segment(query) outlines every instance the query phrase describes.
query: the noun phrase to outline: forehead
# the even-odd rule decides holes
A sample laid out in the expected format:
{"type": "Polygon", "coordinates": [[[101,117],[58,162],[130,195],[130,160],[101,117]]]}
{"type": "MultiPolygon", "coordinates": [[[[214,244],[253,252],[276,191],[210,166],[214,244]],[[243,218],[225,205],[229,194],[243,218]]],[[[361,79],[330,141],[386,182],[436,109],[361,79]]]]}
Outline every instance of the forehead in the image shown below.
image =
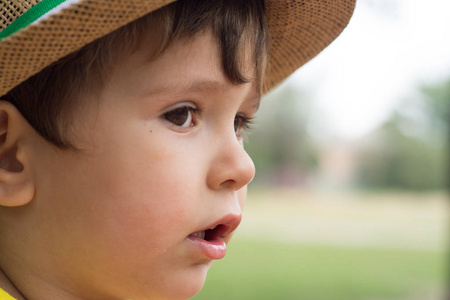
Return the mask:
{"type": "MultiPolygon", "coordinates": [[[[121,61],[121,72],[138,72],[137,82],[130,82],[130,87],[146,85],[145,93],[156,95],[169,92],[173,93],[190,92],[215,92],[226,93],[231,85],[238,85],[230,82],[224,71],[218,43],[211,33],[207,31],[194,37],[181,39],[172,43],[165,51],[155,56],[153,34],[148,37],[146,42],[141,44],[137,51],[121,61]],[[149,75],[153,78],[148,80],[149,75]]],[[[250,80],[244,85],[249,86],[249,96],[259,103],[260,95],[256,67],[253,61],[250,43],[245,43],[245,49],[240,50],[241,56],[239,63],[239,67],[244,76],[250,80]]]]}
{"type": "Polygon", "coordinates": [[[189,55],[188,51],[198,51],[200,46],[208,44],[208,47],[214,47],[214,58],[217,68],[222,70],[227,78],[234,83],[241,83],[255,81],[261,86],[263,80],[267,53],[263,50],[257,50],[258,45],[255,41],[254,33],[250,27],[243,30],[242,34],[234,37],[224,45],[223,36],[211,26],[206,27],[194,34],[175,34],[166,30],[163,22],[153,26],[147,27],[146,33],[140,32],[137,37],[138,39],[131,46],[121,50],[120,40],[116,41],[119,43],[117,51],[112,50],[118,54],[118,60],[129,60],[128,56],[135,54],[135,52],[139,52],[150,62],[154,61],[170,52],[171,55],[189,55]]]}

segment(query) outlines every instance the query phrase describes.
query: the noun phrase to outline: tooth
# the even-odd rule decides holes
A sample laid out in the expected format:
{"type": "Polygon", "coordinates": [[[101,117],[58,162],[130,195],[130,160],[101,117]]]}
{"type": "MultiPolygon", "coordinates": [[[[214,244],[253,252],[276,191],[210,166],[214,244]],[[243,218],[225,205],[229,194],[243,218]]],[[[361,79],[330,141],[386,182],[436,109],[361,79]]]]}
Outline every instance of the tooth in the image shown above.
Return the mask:
{"type": "Polygon", "coordinates": [[[197,232],[192,234],[192,235],[197,237],[201,239],[204,239],[205,237],[205,231],[200,231],[202,232],[197,232]]]}

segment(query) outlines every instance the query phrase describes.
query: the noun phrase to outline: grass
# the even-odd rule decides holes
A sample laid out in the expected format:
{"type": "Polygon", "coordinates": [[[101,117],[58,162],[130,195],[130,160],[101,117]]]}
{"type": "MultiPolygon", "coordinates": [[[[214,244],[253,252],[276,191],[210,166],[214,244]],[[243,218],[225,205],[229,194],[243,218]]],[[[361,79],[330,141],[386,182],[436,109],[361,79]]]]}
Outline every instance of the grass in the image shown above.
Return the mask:
{"type": "Polygon", "coordinates": [[[269,191],[250,193],[243,221],[238,232],[230,244],[226,258],[215,263],[209,273],[204,289],[193,299],[197,300],[258,299],[345,300],[443,300],[447,281],[448,264],[446,252],[449,214],[447,197],[443,193],[418,195],[405,193],[335,194],[314,193],[302,191],[269,191]]]}
{"type": "Polygon", "coordinates": [[[445,253],[416,251],[356,248],[346,247],[287,244],[269,241],[241,239],[240,238],[230,243],[229,252],[224,260],[215,263],[209,273],[204,289],[193,299],[261,299],[350,300],[401,299],[418,299],[425,300],[428,293],[438,291],[443,288],[447,266],[445,253]]]}

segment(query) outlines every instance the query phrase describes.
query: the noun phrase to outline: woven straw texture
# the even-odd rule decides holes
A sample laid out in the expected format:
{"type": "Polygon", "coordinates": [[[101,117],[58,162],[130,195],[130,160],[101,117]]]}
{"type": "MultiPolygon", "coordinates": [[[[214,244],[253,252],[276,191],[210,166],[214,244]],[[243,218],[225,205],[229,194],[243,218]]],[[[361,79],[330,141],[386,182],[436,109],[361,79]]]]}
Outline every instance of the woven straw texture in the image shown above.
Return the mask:
{"type": "Polygon", "coordinates": [[[2,22],[0,24],[2,30],[11,23],[17,18],[41,0],[18,0],[16,1],[2,1],[0,5],[0,14],[2,22]]]}
{"type": "MultiPolygon", "coordinates": [[[[98,38],[132,21],[173,1],[174,0],[82,0],[57,14],[53,15],[37,24],[32,25],[0,41],[0,95],[4,95],[14,87],[52,63],[98,38]]],[[[271,40],[269,59],[270,64],[265,84],[266,90],[270,90],[293,72],[316,55],[337,37],[346,26],[353,12],[355,0],[266,0],[266,12],[271,40]]],[[[27,10],[41,0],[0,0],[0,12],[1,16],[0,29],[2,30],[27,10]]]]}

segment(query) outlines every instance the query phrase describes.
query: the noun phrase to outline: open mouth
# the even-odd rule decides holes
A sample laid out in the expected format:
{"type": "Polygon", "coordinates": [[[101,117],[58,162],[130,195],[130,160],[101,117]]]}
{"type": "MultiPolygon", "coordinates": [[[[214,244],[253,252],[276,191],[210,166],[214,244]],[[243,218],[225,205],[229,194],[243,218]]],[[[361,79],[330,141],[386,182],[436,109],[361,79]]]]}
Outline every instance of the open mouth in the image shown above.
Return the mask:
{"type": "Polygon", "coordinates": [[[228,230],[229,226],[223,225],[221,224],[210,229],[193,233],[192,232],[192,236],[194,236],[200,239],[202,239],[206,241],[210,241],[217,240],[217,238],[221,238],[228,230]]]}
{"type": "Polygon", "coordinates": [[[235,230],[238,226],[241,220],[242,215],[237,215],[229,214],[216,222],[204,228],[205,229],[190,234],[190,236],[194,237],[207,242],[223,241],[226,236],[235,230]]]}
{"type": "Polygon", "coordinates": [[[227,236],[237,228],[241,220],[241,215],[230,214],[220,219],[214,223],[204,227],[204,229],[190,234],[188,237],[188,239],[197,250],[205,256],[210,259],[220,259],[224,257],[226,253],[226,244],[227,236]]]}

